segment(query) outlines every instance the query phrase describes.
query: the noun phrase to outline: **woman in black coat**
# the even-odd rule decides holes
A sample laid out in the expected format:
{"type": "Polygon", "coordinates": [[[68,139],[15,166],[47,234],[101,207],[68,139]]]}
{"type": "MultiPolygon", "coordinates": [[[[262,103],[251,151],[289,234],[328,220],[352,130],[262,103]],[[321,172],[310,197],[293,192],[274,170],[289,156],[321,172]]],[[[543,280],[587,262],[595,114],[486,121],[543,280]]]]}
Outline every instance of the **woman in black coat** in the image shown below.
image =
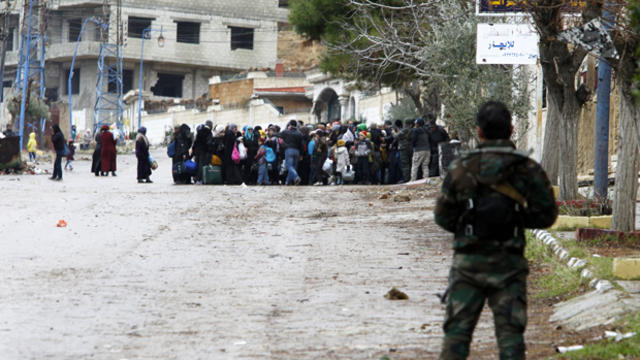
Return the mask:
{"type": "Polygon", "coordinates": [[[237,131],[237,125],[231,124],[224,137],[224,152],[223,163],[224,171],[225,183],[231,185],[239,185],[242,181],[240,169],[240,165],[233,162],[232,157],[232,153],[238,136],[237,131]]]}
{"type": "Polygon", "coordinates": [[[258,143],[258,139],[259,135],[255,133],[253,128],[245,126],[244,131],[244,144],[246,148],[247,152],[247,157],[244,163],[243,173],[242,177],[245,184],[252,185],[256,183],[257,179],[257,168],[254,169],[254,159],[258,151],[259,146],[258,143]]]}
{"type": "Polygon", "coordinates": [[[135,152],[138,163],[137,166],[137,177],[138,183],[153,183],[150,179],[151,171],[151,164],[149,158],[149,142],[146,136],[147,129],[145,127],[141,127],[138,131],[136,139],[136,152],[135,152]]]}
{"type": "Polygon", "coordinates": [[[91,170],[95,175],[96,176],[100,176],[101,170],[101,154],[102,142],[101,137],[99,132],[97,132],[95,138],[96,144],[95,149],[92,156],[92,165],[91,170]]]}
{"type": "Polygon", "coordinates": [[[49,179],[58,181],[62,180],[62,164],[61,166],[62,159],[65,155],[65,144],[66,142],[63,134],[58,124],[53,125],[53,133],[51,138],[54,148],[56,155],[54,163],[53,176],[49,179]]]}

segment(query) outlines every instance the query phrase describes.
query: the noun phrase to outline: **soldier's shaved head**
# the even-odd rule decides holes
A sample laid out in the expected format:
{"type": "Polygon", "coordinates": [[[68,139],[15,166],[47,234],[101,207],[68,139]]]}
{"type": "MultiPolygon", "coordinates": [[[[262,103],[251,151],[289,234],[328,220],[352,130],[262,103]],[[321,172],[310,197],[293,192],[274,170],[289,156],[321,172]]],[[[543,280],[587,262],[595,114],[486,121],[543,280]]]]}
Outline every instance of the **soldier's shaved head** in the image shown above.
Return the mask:
{"type": "Polygon", "coordinates": [[[485,139],[509,139],[512,133],[511,114],[504,103],[497,101],[490,101],[485,103],[479,108],[476,119],[477,125],[482,131],[482,134],[485,139]]]}

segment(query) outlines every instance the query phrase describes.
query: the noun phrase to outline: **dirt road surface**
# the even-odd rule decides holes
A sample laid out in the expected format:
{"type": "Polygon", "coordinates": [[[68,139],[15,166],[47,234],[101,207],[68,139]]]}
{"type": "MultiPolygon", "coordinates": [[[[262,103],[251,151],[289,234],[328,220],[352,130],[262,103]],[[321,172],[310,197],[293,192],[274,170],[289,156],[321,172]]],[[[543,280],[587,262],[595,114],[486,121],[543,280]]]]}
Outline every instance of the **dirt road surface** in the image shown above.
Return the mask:
{"type": "MultiPolygon", "coordinates": [[[[383,192],[402,188],[360,187],[292,187],[174,186],[170,179],[170,161],[159,151],[160,168],[152,177],[154,184],[136,184],[134,156],[120,156],[118,177],[94,177],[88,161],[75,161],[75,171],[64,173],[64,182],[52,182],[45,176],[0,176],[0,359],[378,359],[385,355],[392,359],[435,359],[440,346],[444,310],[434,293],[444,290],[451,256],[449,235],[435,227],[432,212],[436,187],[411,192],[411,202],[378,199],[383,192]],[[389,301],[383,296],[393,286],[409,294],[408,301],[389,301]],[[64,228],[55,227],[60,218],[69,224],[64,228]]],[[[495,342],[490,315],[485,311],[474,337],[475,358],[495,358],[495,342]]]]}

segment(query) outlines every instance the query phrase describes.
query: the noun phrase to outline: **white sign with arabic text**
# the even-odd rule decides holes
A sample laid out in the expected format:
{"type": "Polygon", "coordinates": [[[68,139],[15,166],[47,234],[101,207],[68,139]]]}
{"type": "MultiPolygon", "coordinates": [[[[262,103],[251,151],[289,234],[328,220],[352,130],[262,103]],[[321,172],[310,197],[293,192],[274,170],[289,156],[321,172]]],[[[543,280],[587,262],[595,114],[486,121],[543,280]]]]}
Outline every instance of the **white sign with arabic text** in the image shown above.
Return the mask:
{"type": "Polygon", "coordinates": [[[535,30],[532,26],[524,24],[478,24],[477,31],[477,41],[476,64],[512,64],[533,65],[537,63],[539,51],[538,46],[538,36],[535,30]]]}

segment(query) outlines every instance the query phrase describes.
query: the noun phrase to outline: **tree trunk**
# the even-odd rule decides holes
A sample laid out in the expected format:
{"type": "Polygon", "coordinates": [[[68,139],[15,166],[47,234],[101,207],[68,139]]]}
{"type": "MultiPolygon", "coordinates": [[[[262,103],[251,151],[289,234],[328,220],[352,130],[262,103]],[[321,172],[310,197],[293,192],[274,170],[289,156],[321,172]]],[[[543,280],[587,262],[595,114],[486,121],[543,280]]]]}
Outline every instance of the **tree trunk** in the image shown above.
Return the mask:
{"type": "Polygon", "coordinates": [[[559,162],[559,198],[562,200],[573,200],[578,198],[577,165],[578,153],[577,155],[578,143],[578,125],[582,106],[578,102],[573,87],[565,88],[565,100],[562,109],[562,116],[564,119],[561,124],[561,137],[559,151],[561,158],[559,162]]]}
{"type": "MultiPolygon", "coordinates": [[[[636,122],[637,117],[640,113],[634,99],[623,95],[621,99],[619,134],[618,157],[615,179],[615,190],[613,208],[612,230],[629,232],[635,230],[636,201],[638,188],[638,163],[639,159],[638,152],[638,125],[636,122]]],[[[623,85],[624,80],[620,80],[618,84],[623,85]]]]}
{"type": "Polygon", "coordinates": [[[560,135],[561,113],[556,102],[550,97],[548,97],[547,119],[546,119],[542,157],[541,164],[547,174],[549,179],[553,185],[558,185],[558,177],[559,159],[560,135]]]}

